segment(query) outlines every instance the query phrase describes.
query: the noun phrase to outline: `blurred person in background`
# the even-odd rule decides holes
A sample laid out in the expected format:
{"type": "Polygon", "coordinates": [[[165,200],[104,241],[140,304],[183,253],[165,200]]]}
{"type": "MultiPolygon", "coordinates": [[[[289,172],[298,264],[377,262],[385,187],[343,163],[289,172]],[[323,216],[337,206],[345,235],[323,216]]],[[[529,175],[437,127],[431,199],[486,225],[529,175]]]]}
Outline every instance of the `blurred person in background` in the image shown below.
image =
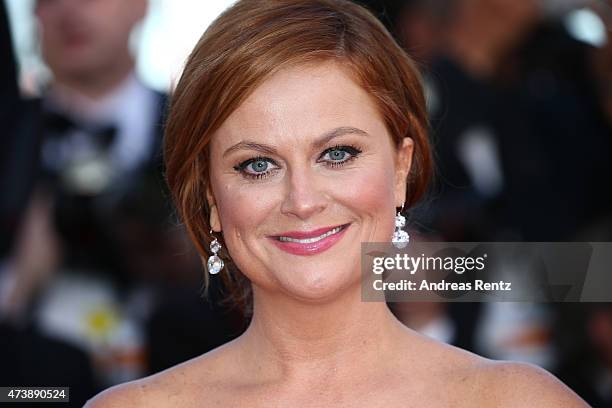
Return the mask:
{"type": "MultiPolygon", "coordinates": [[[[482,241],[493,240],[504,234],[508,224],[503,209],[505,185],[500,139],[504,135],[521,131],[521,115],[513,115],[513,106],[505,107],[506,99],[496,90],[495,76],[509,54],[523,39],[539,18],[535,1],[477,0],[413,0],[370,2],[376,9],[386,10],[387,22],[404,48],[414,55],[423,68],[426,84],[430,122],[437,159],[437,183],[429,203],[412,212],[413,225],[424,225],[424,233],[447,241],[482,241]],[[517,122],[508,124],[503,121],[507,115],[517,122]]],[[[443,304],[421,303],[417,306],[397,304],[393,308],[400,319],[407,325],[439,339],[496,358],[517,359],[534,363],[543,362],[525,354],[503,355],[498,344],[489,347],[490,338],[479,326],[481,318],[487,322],[486,326],[498,329],[499,321],[512,328],[518,325],[511,320],[516,314],[504,312],[491,319],[488,310],[483,310],[482,304],[463,303],[443,304]]]]}
{"type": "Polygon", "coordinates": [[[34,12],[39,25],[42,56],[53,75],[40,100],[34,101],[37,113],[31,117],[38,127],[27,148],[19,152],[19,162],[35,163],[35,173],[20,173],[16,167],[9,169],[20,183],[31,187],[23,203],[25,208],[13,241],[13,252],[3,274],[5,282],[2,299],[2,314],[17,326],[32,326],[41,332],[70,343],[89,353],[93,361],[100,387],[135,378],[170,366],[227,341],[234,326],[213,304],[204,303],[197,292],[200,266],[182,230],[173,224],[170,205],[163,187],[160,145],[166,96],[143,85],[134,72],[134,60],[129,46],[131,33],[147,12],[147,0],[36,0],[34,12]]]}
{"type": "MultiPolygon", "coordinates": [[[[428,231],[450,241],[557,241],[570,240],[609,241],[612,228],[612,190],[606,187],[612,175],[612,123],[610,119],[610,77],[612,73],[611,9],[610,1],[418,0],[365,2],[379,11],[400,42],[424,67],[428,91],[428,107],[438,162],[438,186],[429,205],[413,213],[414,223],[427,225],[428,231]],[[608,39],[598,46],[581,41],[569,28],[568,18],[575,11],[597,14],[606,27],[608,39]]],[[[551,325],[559,311],[554,307],[540,305],[500,304],[451,304],[448,309],[435,305],[403,308],[404,322],[427,328],[451,318],[461,337],[471,339],[471,349],[494,358],[518,359],[553,368],[563,356],[554,354],[551,325]],[[470,334],[462,333],[470,327],[475,331],[470,334]]]]}
{"type": "MultiPolygon", "coordinates": [[[[433,141],[437,158],[437,182],[429,202],[412,212],[413,225],[420,226],[425,234],[449,241],[483,241],[495,239],[506,230],[507,220],[503,212],[504,178],[500,142],[501,135],[522,130],[520,117],[510,128],[498,118],[506,114],[515,119],[510,110],[498,107],[506,100],[495,90],[494,81],[495,73],[508,55],[527,34],[538,18],[538,11],[534,1],[476,0],[435,0],[379,1],[365,1],[379,11],[402,45],[423,66],[433,141]]],[[[510,358],[509,355],[490,353],[499,349],[497,342],[493,348],[481,338],[489,339],[478,326],[487,319],[486,327],[496,327],[497,322],[503,322],[510,327],[507,312],[503,320],[497,312],[492,320],[480,304],[464,303],[442,304],[420,303],[391,305],[398,317],[408,326],[439,339],[496,358],[510,358]]],[[[525,355],[515,354],[511,358],[538,363],[525,355]]]]}
{"type": "Polygon", "coordinates": [[[610,33],[612,9],[609,1],[471,0],[361,0],[379,12],[404,47],[422,64],[427,79],[428,103],[434,141],[440,161],[438,168],[439,186],[432,199],[436,204],[414,215],[415,221],[430,226],[431,231],[450,241],[495,240],[555,241],[576,239],[603,240],[609,237],[610,223],[587,236],[583,233],[610,216],[612,211],[612,192],[602,187],[612,173],[609,157],[612,147],[609,95],[611,48],[609,39],[600,46],[594,46],[576,38],[568,28],[567,17],[579,8],[598,14],[610,33]],[[570,166],[566,157],[572,157],[570,166]]]}

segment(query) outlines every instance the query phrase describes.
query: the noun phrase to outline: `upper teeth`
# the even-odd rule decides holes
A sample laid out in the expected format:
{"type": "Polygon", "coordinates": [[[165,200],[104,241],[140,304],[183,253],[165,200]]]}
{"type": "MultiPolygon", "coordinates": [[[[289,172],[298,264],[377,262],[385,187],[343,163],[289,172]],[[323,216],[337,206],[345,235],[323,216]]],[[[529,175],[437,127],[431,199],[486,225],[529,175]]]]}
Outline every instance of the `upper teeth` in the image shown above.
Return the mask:
{"type": "Polygon", "coordinates": [[[304,244],[316,242],[329,236],[337,233],[343,228],[341,227],[337,227],[319,236],[311,238],[303,239],[297,239],[288,237],[280,236],[279,239],[280,241],[300,243],[304,244]]]}

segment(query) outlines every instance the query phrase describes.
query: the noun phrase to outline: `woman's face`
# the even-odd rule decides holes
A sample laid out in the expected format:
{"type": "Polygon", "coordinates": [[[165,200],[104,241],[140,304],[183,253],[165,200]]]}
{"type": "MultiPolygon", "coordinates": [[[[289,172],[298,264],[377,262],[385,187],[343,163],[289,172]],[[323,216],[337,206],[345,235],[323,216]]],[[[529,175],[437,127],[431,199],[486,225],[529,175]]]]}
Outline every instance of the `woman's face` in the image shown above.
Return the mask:
{"type": "Polygon", "coordinates": [[[283,293],[303,300],[320,301],[336,296],[350,286],[359,282],[361,242],[388,242],[393,232],[395,209],[404,203],[406,178],[412,157],[412,140],[407,138],[400,150],[396,149],[382,119],[370,97],[344,70],[333,62],[286,69],[274,75],[256,89],[212,137],[210,167],[211,185],[207,200],[212,204],[211,223],[213,230],[222,233],[232,259],[244,274],[260,289],[283,293]]]}

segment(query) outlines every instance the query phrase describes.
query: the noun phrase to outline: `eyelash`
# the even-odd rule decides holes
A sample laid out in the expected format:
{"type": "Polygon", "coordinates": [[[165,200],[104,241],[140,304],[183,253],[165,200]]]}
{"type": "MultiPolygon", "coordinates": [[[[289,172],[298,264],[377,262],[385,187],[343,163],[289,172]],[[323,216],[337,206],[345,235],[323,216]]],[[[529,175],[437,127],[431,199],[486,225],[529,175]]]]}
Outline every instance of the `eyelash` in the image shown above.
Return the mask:
{"type": "MultiPolygon", "coordinates": [[[[275,172],[279,168],[272,169],[265,172],[254,174],[246,172],[245,169],[254,162],[263,161],[270,163],[278,167],[278,164],[273,160],[267,157],[257,156],[244,161],[235,166],[234,169],[246,178],[256,180],[265,179],[275,172]]],[[[327,149],[320,154],[318,161],[327,154],[333,151],[339,150],[350,154],[349,158],[342,161],[328,161],[327,164],[332,168],[338,168],[344,166],[358,157],[362,151],[354,145],[337,145],[327,149]]]]}

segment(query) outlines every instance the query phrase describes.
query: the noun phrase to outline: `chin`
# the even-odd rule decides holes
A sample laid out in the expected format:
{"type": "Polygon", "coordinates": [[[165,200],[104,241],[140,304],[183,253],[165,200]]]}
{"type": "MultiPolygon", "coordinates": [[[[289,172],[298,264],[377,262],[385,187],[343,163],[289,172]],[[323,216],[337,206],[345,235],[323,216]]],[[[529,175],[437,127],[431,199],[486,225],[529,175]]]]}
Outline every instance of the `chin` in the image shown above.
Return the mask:
{"type": "Polygon", "coordinates": [[[317,267],[313,264],[303,268],[293,268],[291,275],[277,276],[279,284],[284,292],[295,298],[309,302],[324,302],[332,300],[342,295],[359,283],[360,272],[355,267],[344,264],[345,265],[332,265],[317,267]]]}

